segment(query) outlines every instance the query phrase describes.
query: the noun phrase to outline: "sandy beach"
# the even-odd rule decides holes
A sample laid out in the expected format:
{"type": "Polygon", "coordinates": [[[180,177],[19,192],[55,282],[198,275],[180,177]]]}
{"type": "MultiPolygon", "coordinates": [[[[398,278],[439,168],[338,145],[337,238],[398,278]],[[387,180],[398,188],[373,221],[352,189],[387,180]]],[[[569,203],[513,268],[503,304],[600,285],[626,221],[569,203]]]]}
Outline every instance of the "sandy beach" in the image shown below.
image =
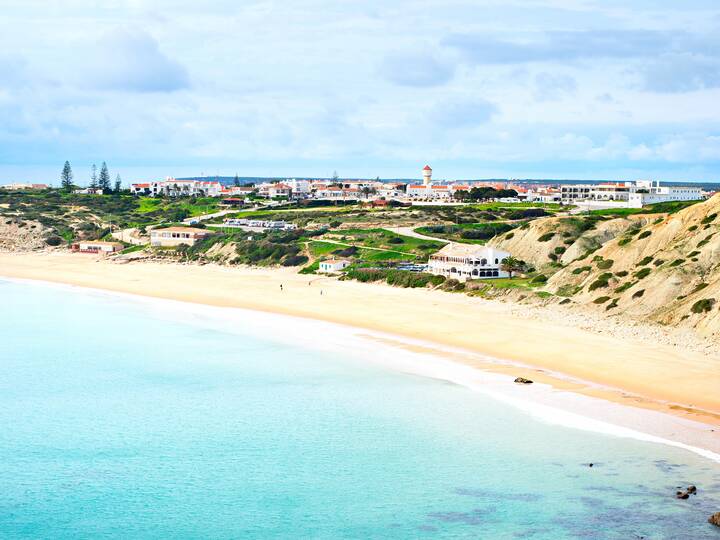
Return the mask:
{"type": "MultiPolygon", "coordinates": [[[[92,256],[61,253],[30,254],[0,253],[0,277],[39,280],[222,307],[236,307],[322,320],[369,330],[368,337],[420,352],[440,356],[457,363],[487,371],[513,376],[520,376],[551,385],[554,389],[585,395],[701,423],[707,428],[695,429],[695,440],[687,441],[720,453],[720,396],[720,358],[714,354],[668,344],[667,340],[619,339],[615,335],[582,329],[558,321],[556,316],[522,316],[517,313],[521,306],[448,293],[342,281],[330,277],[299,275],[287,269],[263,269],[150,262],[118,264],[92,256]]],[[[671,437],[674,424],[659,433],[671,437]]]]}

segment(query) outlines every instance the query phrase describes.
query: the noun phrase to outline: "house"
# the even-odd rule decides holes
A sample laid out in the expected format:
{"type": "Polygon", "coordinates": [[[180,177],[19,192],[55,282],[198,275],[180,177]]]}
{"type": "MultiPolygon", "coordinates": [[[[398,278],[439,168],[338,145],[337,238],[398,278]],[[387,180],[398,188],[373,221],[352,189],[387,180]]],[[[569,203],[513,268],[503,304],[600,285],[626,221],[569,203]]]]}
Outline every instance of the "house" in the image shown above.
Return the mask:
{"type": "Polygon", "coordinates": [[[277,183],[271,185],[268,189],[268,197],[271,198],[283,197],[288,198],[292,195],[292,189],[290,186],[283,183],[277,183]]]}
{"type": "Polygon", "coordinates": [[[328,260],[319,262],[319,271],[322,273],[334,273],[339,272],[351,265],[351,261],[343,259],[332,259],[328,260]]]}
{"type": "Polygon", "coordinates": [[[118,252],[124,249],[124,245],[118,242],[98,241],[81,241],[72,244],[70,249],[74,252],[83,253],[100,254],[104,255],[118,252]]]}
{"type": "Polygon", "coordinates": [[[213,232],[206,229],[188,227],[175,226],[161,229],[154,229],[150,231],[150,245],[156,247],[176,247],[180,245],[185,245],[192,246],[198,241],[210,236],[213,232]]]}
{"type": "Polygon", "coordinates": [[[48,189],[50,186],[46,184],[26,183],[14,183],[1,186],[0,188],[7,190],[41,190],[48,189]]]}
{"type": "Polygon", "coordinates": [[[490,247],[470,244],[450,243],[431,256],[429,260],[428,272],[433,274],[464,281],[468,279],[487,278],[500,278],[509,277],[510,274],[502,269],[502,264],[506,258],[510,257],[510,253],[490,247]]]}

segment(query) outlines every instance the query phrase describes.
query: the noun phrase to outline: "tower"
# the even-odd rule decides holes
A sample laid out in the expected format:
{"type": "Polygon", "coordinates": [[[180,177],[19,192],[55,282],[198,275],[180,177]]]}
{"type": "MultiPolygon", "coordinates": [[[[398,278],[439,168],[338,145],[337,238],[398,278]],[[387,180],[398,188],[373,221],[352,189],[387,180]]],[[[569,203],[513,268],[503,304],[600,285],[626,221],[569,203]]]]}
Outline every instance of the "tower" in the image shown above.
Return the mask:
{"type": "Polygon", "coordinates": [[[426,165],[423,170],[423,184],[428,187],[431,183],[432,174],[432,170],[429,165],[426,165]]]}

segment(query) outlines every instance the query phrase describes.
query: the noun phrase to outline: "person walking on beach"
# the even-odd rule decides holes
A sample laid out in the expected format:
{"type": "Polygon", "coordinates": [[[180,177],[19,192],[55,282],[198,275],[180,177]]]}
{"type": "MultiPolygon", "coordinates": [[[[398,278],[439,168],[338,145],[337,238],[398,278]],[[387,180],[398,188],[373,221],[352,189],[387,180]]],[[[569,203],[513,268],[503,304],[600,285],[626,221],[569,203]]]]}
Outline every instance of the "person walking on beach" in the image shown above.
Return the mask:
{"type": "Polygon", "coordinates": [[[284,285],[280,284],[280,290],[283,291],[283,286],[284,285]]]}

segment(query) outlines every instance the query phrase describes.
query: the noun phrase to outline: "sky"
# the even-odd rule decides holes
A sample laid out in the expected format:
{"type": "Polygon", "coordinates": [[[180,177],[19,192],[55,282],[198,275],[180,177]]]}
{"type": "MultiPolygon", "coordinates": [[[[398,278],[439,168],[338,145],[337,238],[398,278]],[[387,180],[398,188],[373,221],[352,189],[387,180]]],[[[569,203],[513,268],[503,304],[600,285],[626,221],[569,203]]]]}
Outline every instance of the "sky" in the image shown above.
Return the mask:
{"type": "Polygon", "coordinates": [[[91,164],[105,162],[128,183],[171,175],[318,176],[412,178],[429,162],[437,178],[526,178],[720,180],[720,3],[716,0],[397,0],[266,0],[0,0],[0,182],[41,181],[56,182],[65,159],[72,163],[77,183],[86,182],[91,164]]]}

